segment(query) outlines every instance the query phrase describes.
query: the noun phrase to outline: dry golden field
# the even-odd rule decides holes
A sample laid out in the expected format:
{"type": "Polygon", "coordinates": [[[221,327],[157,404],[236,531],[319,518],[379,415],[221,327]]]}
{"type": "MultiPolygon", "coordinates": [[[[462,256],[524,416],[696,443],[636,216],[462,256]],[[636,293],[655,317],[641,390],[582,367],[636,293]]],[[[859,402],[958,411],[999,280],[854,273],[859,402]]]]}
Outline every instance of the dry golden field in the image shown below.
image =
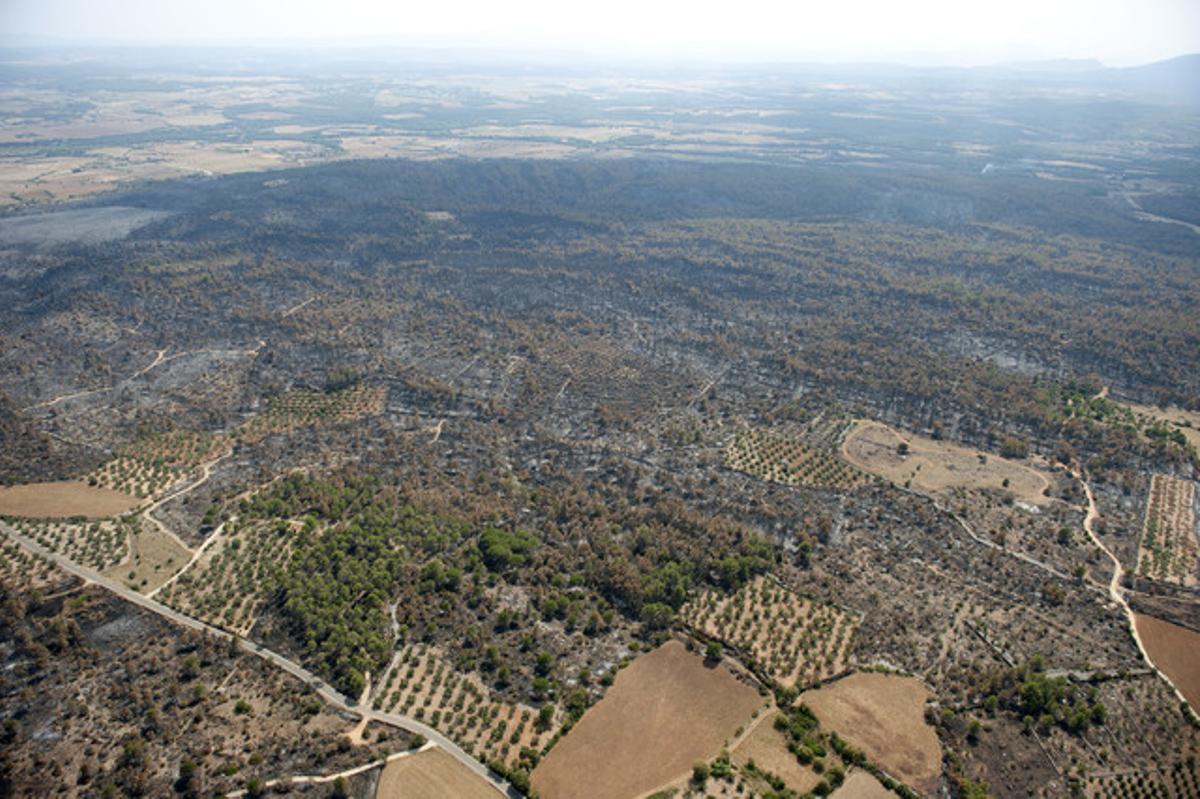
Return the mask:
{"type": "Polygon", "coordinates": [[[627,799],[658,788],[688,774],[696,760],[711,758],[763,702],[756,689],[734,677],[723,665],[707,666],[702,657],[687,650],[683,643],[674,640],[637,659],[620,673],[601,701],[589,709],[571,731],[542,760],[532,774],[532,784],[544,799],[586,798],[591,799],[627,799]]]}
{"type": "Polygon", "coordinates": [[[116,516],[135,508],[140,502],[137,497],[102,487],[92,486],[80,481],[57,481],[52,482],[0,487],[0,515],[34,518],[60,518],[83,517],[95,519],[116,516]]]}
{"type": "Polygon", "coordinates": [[[916,678],[866,672],[855,674],[800,696],[799,700],[810,708],[824,728],[830,729],[859,748],[890,774],[928,796],[934,791],[942,770],[941,748],[936,732],[924,719],[925,703],[931,694],[916,678]]]}

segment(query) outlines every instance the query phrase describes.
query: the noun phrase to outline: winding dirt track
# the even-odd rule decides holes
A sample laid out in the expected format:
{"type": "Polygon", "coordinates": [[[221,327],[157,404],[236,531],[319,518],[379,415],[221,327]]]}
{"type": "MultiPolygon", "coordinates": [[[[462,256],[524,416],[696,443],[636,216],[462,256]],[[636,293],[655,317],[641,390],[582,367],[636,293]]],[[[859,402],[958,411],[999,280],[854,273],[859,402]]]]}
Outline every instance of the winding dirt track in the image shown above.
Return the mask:
{"type": "Polygon", "coordinates": [[[1100,517],[1092,490],[1084,475],[1078,466],[1074,466],[1071,471],[1072,475],[1079,480],[1084,490],[1088,506],[1083,526],[1085,531],[1095,545],[1109,558],[1113,565],[1113,572],[1108,588],[1109,597],[1123,609],[1132,638],[1142,658],[1157,675],[1168,685],[1185,707],[1190,707],[1187,698],[1165,673],[1156,665],[1145,647],[1137,628],[1134,612],[1125,599],[1120,589],[1124,569],[1120,561],[1099,538],[1094,529],[1094,523],[1100,517]]]}

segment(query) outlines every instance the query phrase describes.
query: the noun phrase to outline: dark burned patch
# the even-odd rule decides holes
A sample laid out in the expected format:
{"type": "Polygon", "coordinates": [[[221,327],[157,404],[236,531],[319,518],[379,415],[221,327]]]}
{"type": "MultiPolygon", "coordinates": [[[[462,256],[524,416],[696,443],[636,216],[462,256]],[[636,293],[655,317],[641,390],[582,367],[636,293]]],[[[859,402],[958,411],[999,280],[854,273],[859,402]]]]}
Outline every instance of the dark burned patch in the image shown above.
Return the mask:
{"type": "Polygon", "coordinates": [[[101,649],[123,645],[144,638],[153,631],[153,621],[144,613],[107,596],[96,596],[92,595],[84,612],[76,617],[82,630],[84,639],[92,646],[101,649]]]}

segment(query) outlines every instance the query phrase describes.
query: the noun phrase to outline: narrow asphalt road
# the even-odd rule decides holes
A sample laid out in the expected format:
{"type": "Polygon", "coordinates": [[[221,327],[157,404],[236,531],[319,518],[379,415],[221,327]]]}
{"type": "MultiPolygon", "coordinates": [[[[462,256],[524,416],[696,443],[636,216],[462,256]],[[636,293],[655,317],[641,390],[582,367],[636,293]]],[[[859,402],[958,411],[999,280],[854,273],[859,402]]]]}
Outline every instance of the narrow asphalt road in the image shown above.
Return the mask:
{"type": "MultiPolygon", "coordinates": [[[[259,644],[239,638],[237,643],[244,651],[259,656],[312,687],[326,703],[352,714],[418,734],[440,746],[502,794],[515,799],[520,799],[520,795],[506,782],[448,738],[433,728],[407,716],[377,711],[368,706],[362,706],[345,696],[297,663],[259,644]]],[[[232,637],[230,633],[180,612],[125,586],[46,548],[4,524],[3,533],[28,550],[51,561],[64,570],[86,581],[103,587],[120,598],[182,626],[226,640],[232,637]]]]}

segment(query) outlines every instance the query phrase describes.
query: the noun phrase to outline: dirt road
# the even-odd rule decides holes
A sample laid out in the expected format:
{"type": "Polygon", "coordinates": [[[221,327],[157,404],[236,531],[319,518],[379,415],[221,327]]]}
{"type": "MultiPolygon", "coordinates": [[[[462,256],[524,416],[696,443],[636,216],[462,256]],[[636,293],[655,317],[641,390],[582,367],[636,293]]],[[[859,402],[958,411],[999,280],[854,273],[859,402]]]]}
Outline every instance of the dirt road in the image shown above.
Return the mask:
{"type": "MultiPolygon", "coordinates": [[[[309,685],[326,703],[346,712],[420,735],[444,749],[468,768],[486,780],[499,792],[514,799],[519,799],[519,795],[508,784],[438,731],[414,719],[397,714],[376,711],[367,706],[362,706],[345,696],[297,663],[256,643],[237,638],[238,645],[245,651],[260,657],[309,685]]],[[[233,638],[230,633],[182,613],[45,548],[5,524],[0,524],[0,531],[29,551],[54,563],[64,570],[88,582],[98,585],[123,599],[172,622],[223,640],[233,638]]]]}
{"type": "Polygon", "coordinates": [[[1095,532],[1094,524],[1100,515],[1090,486],[1081,470],[1076,465],[1071,472],[1074,477],[1079,480],[1084,490],[1088,506],[1083,526],[1094,545],[1108,557],[1113,565],[1113,572],[1108,588],[1109,595],[1114,602],[1121,607],[1126,617],[1128,626],[1134,642],[1142,658],[1149,666],[1171,689],[1185,707],[1189,707],[1186,697],[1164,672],[1160,670],[1151,658],[1142,641],[1137,628],[1134,613],[1121,592],[1121,581],[1124,574],[1124,569],[1119,559],[1112,553],[1095,532]]]}

